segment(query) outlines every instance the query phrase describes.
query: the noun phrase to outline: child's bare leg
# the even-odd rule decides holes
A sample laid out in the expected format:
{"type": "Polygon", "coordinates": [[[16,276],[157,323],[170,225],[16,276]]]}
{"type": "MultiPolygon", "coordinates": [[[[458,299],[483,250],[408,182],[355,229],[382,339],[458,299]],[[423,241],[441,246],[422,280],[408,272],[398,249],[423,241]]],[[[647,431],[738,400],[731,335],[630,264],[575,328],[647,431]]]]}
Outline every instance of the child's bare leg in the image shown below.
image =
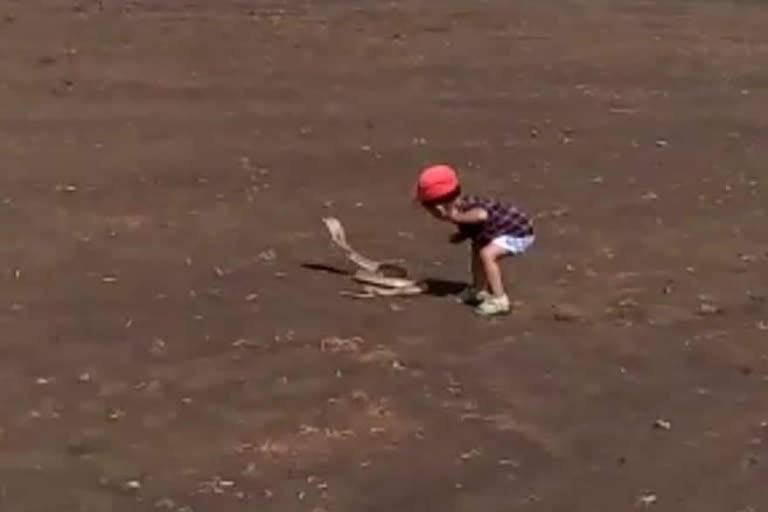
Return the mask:
{"type": "Polygon", "coordinates": [[[481,291],[486,290],[488,284],[484,267],[480,254],[480,248],[473,244],[471,248],[471,262],[472,284],[476,291],[481,291]]]}
{"type": "Polygon", "coordinates": [[[487,281],[485,276],[485,272],[482,260],[480,254],[480,247],[472,243],[470,258],[470,267],[472,280],[471,285],[463,290],[459,295],[459,301],[466,304],[475,305],[480,303],[488,296],[487,287],[487,281]]]}
{"type": "Polygon", "coordinates": [[[501,271],[498,260],[507,254],[506,250],[494,244],[487,244],[479,253],[479,258],[481,262],[485,278],[490,289],[491,294],[495,297],[505,297],[506,293],[504,288],[501,271]]]}

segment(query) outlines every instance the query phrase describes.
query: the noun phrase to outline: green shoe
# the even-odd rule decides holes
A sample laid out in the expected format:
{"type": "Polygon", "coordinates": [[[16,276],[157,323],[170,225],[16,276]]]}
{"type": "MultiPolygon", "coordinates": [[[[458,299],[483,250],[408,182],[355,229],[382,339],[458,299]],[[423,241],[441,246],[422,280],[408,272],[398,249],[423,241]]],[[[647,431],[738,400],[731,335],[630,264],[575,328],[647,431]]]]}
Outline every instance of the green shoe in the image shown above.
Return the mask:
{"type": "Polygon", "coordinates": [[[491,295],[484,300],[475,308],[475,312],[479,315],[484,316],[494,316],[509,313],[511,308],[510,302],[507,296],[496,297],[491,295]]]}
{"type": "Polygon", "coordinates": [[[460,293],[458,297],[460,302],[465,304],[472,305],[478,305],[491,296],[487,291],[483,290],[478,290],[472,286],[469,286],[460,293]]]}

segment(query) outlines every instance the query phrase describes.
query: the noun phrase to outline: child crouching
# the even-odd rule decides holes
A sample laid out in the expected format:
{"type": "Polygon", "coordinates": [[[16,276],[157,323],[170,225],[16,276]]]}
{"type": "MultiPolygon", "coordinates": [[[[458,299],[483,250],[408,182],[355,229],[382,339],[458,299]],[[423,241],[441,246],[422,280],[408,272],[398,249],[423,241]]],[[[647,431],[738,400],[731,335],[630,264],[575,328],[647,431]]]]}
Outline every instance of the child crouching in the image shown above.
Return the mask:
{"type": "Polygon", "coordinates": [[[510,311],[510,302],[504,287],[499,260],[505,257],[523,254],[535,240],[532,221],[515,207],[497,200],[463,194],[456,171],[447,165],[434,165],[422,170],[417,183],[417,198],[426,210],[440,220],[453,223],[458,229],[449,239],[456,244],[471,240],[471,264],[472,284],[461,293],[461,301],[476,306],[475,312],[484,316],[503,314],[510,311]]]}

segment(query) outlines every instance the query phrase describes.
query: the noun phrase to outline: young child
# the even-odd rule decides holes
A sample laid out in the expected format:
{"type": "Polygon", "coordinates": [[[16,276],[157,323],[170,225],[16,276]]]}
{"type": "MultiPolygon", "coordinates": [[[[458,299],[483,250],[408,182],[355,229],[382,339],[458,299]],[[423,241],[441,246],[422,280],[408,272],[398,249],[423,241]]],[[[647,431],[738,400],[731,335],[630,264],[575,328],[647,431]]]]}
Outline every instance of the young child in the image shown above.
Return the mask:
{"type": "Polygon", "coordinates": [[[492,199],[463,195],[456,172],[448,165],[435,165],[423,169],[419,177],[416,189],[416,197],[426,210],[440,220],[453,223],[457,226],[457,232],[450,237],[451,243],[460,243],[468,239],[471,241],[471,263],[472,283],[461,295],[461,301],[475,306],[477,313],[486,316],[508,313],[510,309],[510,302],[503,285],[499,260],[507,256],[520,255],[530,247],[535,239],[531,220],[513,206],[492,199]]]}

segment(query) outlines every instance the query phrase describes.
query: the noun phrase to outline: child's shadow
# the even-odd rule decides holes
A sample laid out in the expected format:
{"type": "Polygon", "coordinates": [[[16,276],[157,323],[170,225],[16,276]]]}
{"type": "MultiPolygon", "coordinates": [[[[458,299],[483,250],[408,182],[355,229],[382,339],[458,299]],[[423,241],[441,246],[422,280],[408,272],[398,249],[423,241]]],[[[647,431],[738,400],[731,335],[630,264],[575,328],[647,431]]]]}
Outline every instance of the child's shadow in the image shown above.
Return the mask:
{"type": "MultiPolygon", "coordinates": [[[[466,287],[466,283],[456,281],[433,278],[428,278],[419,280],[426,286],[425,294],[438,297],[442,297],[458,295],[466,287]]],[[[306,269],[333,274],[349,276],[352,272],[329,265],[314,263],[303,263],[301,266],[306,269]]]]}

